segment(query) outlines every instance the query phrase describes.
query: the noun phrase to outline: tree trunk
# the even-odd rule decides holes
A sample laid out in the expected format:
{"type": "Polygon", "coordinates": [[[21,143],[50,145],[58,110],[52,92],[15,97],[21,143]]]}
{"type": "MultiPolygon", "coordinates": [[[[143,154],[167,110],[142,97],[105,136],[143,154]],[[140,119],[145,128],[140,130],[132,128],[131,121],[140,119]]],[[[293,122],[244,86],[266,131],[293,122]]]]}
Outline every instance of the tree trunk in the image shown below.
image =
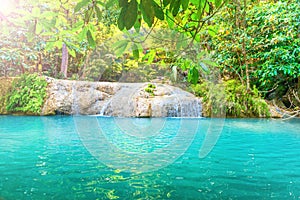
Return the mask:
{"type": "Polygon", "coordinates": [[[62,56],[61,69],[61,73],[65,76],[63,77],[67,78],[67,74],[68,62],[68,51],[67,47],[65,43],[63,43],[62,50],[62,56]]]}

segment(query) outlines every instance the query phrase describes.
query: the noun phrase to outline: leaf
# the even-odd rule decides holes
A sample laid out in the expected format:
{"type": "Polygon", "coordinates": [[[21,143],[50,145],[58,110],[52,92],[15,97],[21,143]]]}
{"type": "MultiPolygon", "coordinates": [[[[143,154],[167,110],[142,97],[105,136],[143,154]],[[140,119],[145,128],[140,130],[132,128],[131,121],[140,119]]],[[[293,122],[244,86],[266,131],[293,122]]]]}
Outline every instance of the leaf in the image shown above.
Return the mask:
{"type": "Polygon", "coordinates": [[[154,5],[153,0],[141,0],[140,7],[143,17],[144,21],[148,24],[149,27],[151,27],[154,21],[155,12],[154,9],[154,5]]]}
{"type": "Polygon", "coordinates": [[[95,8],[97,19],[98,17],[98,21],[100,21],[102,17],[102,12],[101,12],[99,7],[97,6],[93,7],[95,8]]]}
{"type": "Polygon", "coordinates": [[[119,3],[122,8],[118,20],[118,26],[120,30],[123,30],[125,28],[128,30],[132,28],[134,25],[137,19],[137,17],[138,5],[136,0],[132,0],[128,3],[127,1],[119,0],[119,3]]]}
{"type": "Polygon", "coordinates": [[[208,65],[216,67],[218,66],[217,63],[214,62],[210,60],[204,59],[206,60],[202,60],[200,61],[208,65]]]}
{"type": "Polygon", "coordinates": [[[139,59],[139,50],[137,45],[135,44],[134,43],[132,49],[133,53],[133,57],[137,60],[139,59]]]}
{"type": "Polygon", "coordinates": [[[198,7],[199,3],[201,0],[200,1],[198,0],[190,0],[191,3],[197,7],[198,7]]]}
{"type": "Polygon", "coordinates": [[[188,75],[188,81],[192,83],[193,84],[197,84],[199,78],[199,74],[198,70],[194,67],[193,67],[189,70],[188,75]]]}
{"type": "Polygon", "coordinates": [[[83,0],[78,3],[77,4],[74,9],[74,11],[75,13],[79,11],[79,10],[85,6],[87,6],[90,2],[90,0],[83,0]]]}
{"type": "Polygon", "coordinates": [[[76,53],[74,49],[72,49],[68,48],[68,51],[71,56],[75,58],[76,58],[76,53]]]}
{"type": "Polygon", "coordinates": [[[78,35],[78,39],[81,41],[84,41],[82,40],[86,39],[86,35],[87,35],[88,28],[85,26],[78,35]]]}
{"type": "Polygon", "coordinates": [[[189,0],[185,0],[181,1],[181,3],[183,10],[186,10],[187,9],[189,4],[189,0]]]}
{"type": "Polygon", "coordinates": [[[158,19],[163,20],[164,20],[164,13],[162,8],[155,2],[153,2],[154,4],[154,9],[155,15],[158,19]]]}
{"type": "Polygon", "coordinates": [[[84,22],[88,23],[90,19],[91,15],[91,13],[94,11],[90,10],[87,10],[85,13],[84,22]]]}
{"type": "Polygon", "coordinates": [[[212,28],[208,28],[208,34],[213,37],[216,36],[217,32],[216,30],[212,28]]]}
{"type": "Polygon", "coordinates": [[[118,57],[122,55],[125,51],[128,45],[128,40],[121,40],[113,44],[113,48],[115,52],[116,56],[118,56],[118,57]]]}
{"type": "Polygon", "coordinates": [[[178,14],[180,7],[181,3],[180,5],[180,0],[173,0],[170,5],[170,8],[173,16],[176,16],[178,14]]]}
{"type": "Polygon", "coordinates": [[[125,22],[124,21],[126,17],[126,9],[128,8],[124,7],[126,8],[122,8],[118,19],[117,22],[119,29],[122,30],[125,28],[125,22]]]}
{"type": "Polygon", "coordinates": [[[134,29],[137,31],[135,32],[139,32],[140,31],[141,23],[141,18],[139,15],[134,25],[134,29]]]}
{"type": "Polygon", "coordinates": [[[215,4],[216,8],[220,7],[220,6],[222,2],[222,0],[215,0],[215,4]]]}
{"type": "Polygon", "coordinates": [[[174,18],[172,14],[171,14],[169,10],[167,10],[166,13],[166,20],[168,24],[168,25],[171,29],[174,28],[174,18]]]}
{"type": "Polygon", "coordinates": [[[38,21],[37,20],[35,30],[35,34],[37,34],[37,35],[41,33],[43,29],[43,28],[40,22],[38,21]]]}
{"type": "Polygon", "coordinates": [[[163,3],[164,7],[165,7],[170,4],[171,0],[163,0],[163,3]]]}
{"type": "Polygon", "coordinates": [[[137,17],[137,13],[138,9],[136,0],[131,0],[129,3],[125,14],[126,18],[122,19],[125,20],[124,23],[127,30],[128,30],[133,27],[136,21],[137,17]]]}
{"type": "Polygon", "coordinates": [[[87,31],[87,36],[86,34],[88,42],[91,47],[94,48],[96,47],[96,43],[94,39],[90,30],[87,31]]]}

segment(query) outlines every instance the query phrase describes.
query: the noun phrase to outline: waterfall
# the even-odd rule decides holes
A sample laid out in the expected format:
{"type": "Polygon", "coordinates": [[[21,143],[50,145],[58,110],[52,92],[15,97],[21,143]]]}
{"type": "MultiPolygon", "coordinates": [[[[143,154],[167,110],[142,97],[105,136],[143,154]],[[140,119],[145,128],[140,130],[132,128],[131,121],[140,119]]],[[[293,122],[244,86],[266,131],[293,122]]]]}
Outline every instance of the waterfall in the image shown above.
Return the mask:
{"type": "Polygon", "coordinates": [[[176,89],[172,91],[172,95],[176,96],[175,97],[174,100],[177,101],[177,105],[175,102],[173,112],[169,112],[170,115],[167,116],[172,117],[201,117],[202,111],[202,105],[200,99],[198,99],[194,97],[189,97],[186,92],[178,89],[176,89]]]}
{"type": "Polygon", "coordinates": [[[110,99],[105,103],[103,104],[105,105],[103,105],[99,114],[99,116],[105,116],[106,114],[107,109],[111,102],[111,99],[110,99]]]}
{"type": "Polygon", "coordinates": [[[78,97],[76,84],[75,80],[72,84],[72,88],[71,97],[72,98],[71,113],[73,115],[79,115],[80,113],[80,107],[78,103],[79,102],[78,97]]]}

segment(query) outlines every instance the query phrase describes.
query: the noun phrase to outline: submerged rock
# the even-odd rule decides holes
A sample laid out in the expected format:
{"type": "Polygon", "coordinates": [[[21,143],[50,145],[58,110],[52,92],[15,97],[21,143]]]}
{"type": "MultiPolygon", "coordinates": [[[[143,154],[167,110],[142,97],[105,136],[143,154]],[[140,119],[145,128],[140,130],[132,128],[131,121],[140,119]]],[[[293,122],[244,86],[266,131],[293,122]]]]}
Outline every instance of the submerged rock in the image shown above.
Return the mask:
{"type": "Polygon", "coordinates": [[[200,99],[189,93],[178,88],[164,84],[156,83],[154,86],[153,92],[146,92],[144,89],[148,87],[148,83],[123,83],[101,82],[72,81],[47,78],[48,83],[47,96],[42,112],[43,115],[51,115],[56,113],[90,115],[100,115],[126,117],[200,117],[202,109],[200,99]]]}

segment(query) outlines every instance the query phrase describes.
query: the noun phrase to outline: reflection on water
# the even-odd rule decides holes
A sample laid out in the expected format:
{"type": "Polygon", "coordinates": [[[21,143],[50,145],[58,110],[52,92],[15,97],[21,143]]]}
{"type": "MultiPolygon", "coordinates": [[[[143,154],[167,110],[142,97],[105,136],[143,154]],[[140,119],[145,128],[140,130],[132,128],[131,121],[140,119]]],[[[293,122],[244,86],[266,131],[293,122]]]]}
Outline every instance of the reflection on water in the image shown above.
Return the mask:
{"type": "Polygon", "coordinates": [[[0,199],[100,199],[254,199],[300,199],[300,120],[283,121],[279,120],[233,119],[227,119],[224,124],[223,130],[211,152],[204,158],[199,158],[199,152],[211,124],[211,119],[160,119],[92,118],[86,117],[78,118],[55,116],[57,117],[22,117],[0,116],[0,199]],[[138,168],[149,168],[155,166],[147,172],[142,173],[138,168]],[[198,126],[194,134],[195,127],[190,126],[198,126]]]}

